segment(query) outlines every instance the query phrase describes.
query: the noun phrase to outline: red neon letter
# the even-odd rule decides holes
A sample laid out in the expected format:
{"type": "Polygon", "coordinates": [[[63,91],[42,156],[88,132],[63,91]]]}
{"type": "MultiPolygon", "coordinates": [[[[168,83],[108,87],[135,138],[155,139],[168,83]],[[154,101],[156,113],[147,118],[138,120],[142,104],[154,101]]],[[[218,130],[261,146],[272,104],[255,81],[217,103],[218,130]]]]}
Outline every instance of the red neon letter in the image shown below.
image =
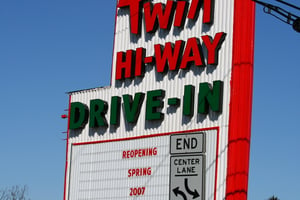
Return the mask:
{"type": "Polygon", "coordinates": [[[203,10],[203,23],[207,24],[211,24],[213,22],[214,4],[214,0],[196,0],[192,0],[192,1],[188,15],[188,18],[191,19],[195,19],[199,13],[199,12],[201,5],[203,2],[204,1],[203,10]]]}
{"type": "Polygon", "coordinates": [[[134,71],[134,67],[135,63],[134,64],[135,51],[131,50],[128,50],[127,49],[126,54],[123,52],[118,52],[117,54],[116,71],[116,80],[120,80],[124,78],[131,78],[134,71]]]}
{"type": "Polygon", "coordinates": [[[185,20],[184,20],[185,18],[188,6],[188,3],[185,1],[177,1],[176,13],[175,15],[174,26],[177,27],[182,27],[184,24],[185,20]]]}
{"type": "Polygon", "coordinates": [[[166,72],[168,67],[169,67],[170,70],[174,70],[178,69],[181,55],[182,55],[182,51],[184,46],[184,42],[180,40],[175,42],[175,46],[171,43],[170,42],[166,43],[164,49],[163,48],[160,44],[158,44],[154,46],[155,50],[155,56],[156,60],[157,72],[166,72]]]}
{"type": "Polygon", "coordinates": [[[145,62],[144,64],[145,52],[146,50],[143,48],[138,48],[136,49],[136,53],[135,70],[135,76],[144,76],[145,70],[145,62]]]}
{"type": "Polygon", "coordinates": [[[135,34],[140,34],[141,26],[141,12],[142,6],[141,2],[144,0],[119,0],[118,5],[119,8],[128,7],[129,7],[130,11],[130,28],[132,33],[135,34]]]}
{"type": "Polygon", "coordinates": [[[144,9],[146,32],[150,32],[152,33],[156,31],[158,27],[158,22],[161,29],[170,29],[170,26],[173,20],[172,21],[174,14],[175,6],[176,4],[172,1],[168,0],[166,6],[165,6],[161,3],[157,3],[153,5],[152,3],[148,2],[147,1],[144,5],[144,9]]]}
{"type": "Polygon", "coordinates": [[[199,47],[200,44],[197,38],[192,38],[188,39],[186,47],[183,55],[182,60],[180,67],[181,69],[185,69],[191,65],[193,63],[197,66],[204,66],[204,64],[202,48],[201,46],[199,47]]]}
{"type": "Polygon", "coordinates": [[[207,49],[208,54],[207,63],[207,64],[216,65],[218,64],[218,52],[221,47],[222,44],[225,38],[226,34],[224,32],[220,32],[216,34],[214,38],[209,37],[211,36],[206,35],[201,37],[207,49]]]}

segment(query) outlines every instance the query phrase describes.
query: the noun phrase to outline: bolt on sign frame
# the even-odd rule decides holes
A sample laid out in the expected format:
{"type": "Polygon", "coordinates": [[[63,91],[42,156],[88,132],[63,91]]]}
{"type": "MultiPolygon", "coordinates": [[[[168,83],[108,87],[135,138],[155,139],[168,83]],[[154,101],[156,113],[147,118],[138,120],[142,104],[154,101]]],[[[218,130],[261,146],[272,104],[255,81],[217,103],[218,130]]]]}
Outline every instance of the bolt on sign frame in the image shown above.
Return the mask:
{"type": "Polygon", "coordinates": [[[115,33],[111,78],[111,86],[70,92],[69,97],[68,132],[66,152],[64,200],[89,199],[184,199],[192,195],[199,200],[247,200],[252,105],[255,5],[251,0],[191,0],[187,1],[155,0],[151,1],[139,0],[117,0],[116,12],[115,33]],[[196,168],[198,170],[201,184],[194,178],[188,178],[196,168]],[[190,149],[198,145],[200,140],[202,151],[190,149]],[[181,174],[183,178],[171,178],[181,174]],[[179,153],[174,155],[170,150],[174,151],[179,153]],[[188,149],[181,153],[183,147],[188,149]],[[197,193],[192,192],[193,186],[197,193]]]}

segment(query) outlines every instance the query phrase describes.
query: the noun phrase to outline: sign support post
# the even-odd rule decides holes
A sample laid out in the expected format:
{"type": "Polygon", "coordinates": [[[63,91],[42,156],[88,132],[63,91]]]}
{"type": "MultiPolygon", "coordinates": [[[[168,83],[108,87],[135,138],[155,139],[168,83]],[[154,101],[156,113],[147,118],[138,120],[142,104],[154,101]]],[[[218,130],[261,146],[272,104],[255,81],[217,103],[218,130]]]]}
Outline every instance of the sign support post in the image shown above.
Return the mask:
{"type": "Polygon", "coordinates": [[[228,161],[226,187],[226,200],[247,200],[250,147],[251,123],[252,105],[253,83],[254,37],[255,15],[255,3],[249,0],[243,1],[235,1],[234,24],[233,58],[231,88],[230,116],[229,121],[228,161]]]}

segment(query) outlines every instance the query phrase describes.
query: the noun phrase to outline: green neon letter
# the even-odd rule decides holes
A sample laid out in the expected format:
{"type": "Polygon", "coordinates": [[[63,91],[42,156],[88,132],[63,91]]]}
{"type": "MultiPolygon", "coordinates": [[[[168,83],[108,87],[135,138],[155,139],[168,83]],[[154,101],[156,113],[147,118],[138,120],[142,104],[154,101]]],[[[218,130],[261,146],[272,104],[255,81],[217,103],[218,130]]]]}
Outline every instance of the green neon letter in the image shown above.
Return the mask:
{"type": "Polygon", "coordinates": [[[120,112],[121,98],[117,96],[113,96],[111,99],[111,103],[110,118],[110,124],[113,125],[118,126],[120,122],[120,112]]]}
{"type": "Polygon", "coordinates": [[[183,106],[183,115],[192,117],[194,114],[194,101],[195,87],[192,85],[186,85],[184,88],[183,106]]]}
{"type": "Polygon", "coordinates": [[[209,107],[212,111],[217,112],[222,112],[222,110],[223,82],[221,81],[214,81],[213,84],[213,88],[210,87],[212,86],[208,83],[200,83],[199,93],[198,104],[198,113],[203,114],[208,114],[209,110],[209,107]]]}
{"type": "Polygon", "coordinates": [[[70,127],[68,128],[73,129],[84,128],[88,120],[88,109],[86,105],[82,103],[78,102],[73,102],[72,104],[71,102],[70,119],[70,127]]]}
{"type": "Polygon", "coordinates": [[[163,108],[164,104],[165,103],[161,100],[163,99],[165,95],[165,91],[163,90],[152,90],[154,91],[149,91],[147,92],[146,109],[146,120],[160,120],[164,118],[164,114],[157,110],[163,108]]]}
{"type": "Polygon", "coordinates": [[[107,127],[108,126],[107,121],[105,117],[106,112],[107,114],[108,107],[107,102],[104,101],[100,99],[95,99],[90,101],[90,120],[89,127],[92,128],[98,127],[101,126],[107,127]]]}
{"type": "Polygon", "coordinates": [[[144,99],[145,95],[144,93],[136,93],[134,97],[134,99],[133,100],[131,95],[123,95],[123,102],[125,114],[125,119],[126,117],[127,122],[132,123],[136,123],[140,113],[142,104],[144,99]]]}

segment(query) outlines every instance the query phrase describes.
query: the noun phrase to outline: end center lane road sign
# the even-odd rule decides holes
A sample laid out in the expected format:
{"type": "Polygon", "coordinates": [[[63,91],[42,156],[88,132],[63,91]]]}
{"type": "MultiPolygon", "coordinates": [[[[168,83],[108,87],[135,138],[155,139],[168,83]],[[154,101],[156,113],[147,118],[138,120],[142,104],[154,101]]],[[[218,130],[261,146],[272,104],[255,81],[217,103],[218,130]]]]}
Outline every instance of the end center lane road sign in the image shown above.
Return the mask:
{"type": "Polygon", "coordinates": [[[170,183],[170,200],[175,200],[179,199],[188,200],[193,199],[200,200],[204,200],[203,187],[204,181],[204,177],[205,155],[189,155],[171,156],[170,183]]]}
{"type": "Polygon", "coordinates": [[[170,200],[204,200],[204,195],[205,175],[204,171],[205,167],[205,132],[199,132],[201,133],[185,134],[171,135],[170,142],[170,155],[171,153],[170,162],[170,190],[169,192],[170,200]]]}

